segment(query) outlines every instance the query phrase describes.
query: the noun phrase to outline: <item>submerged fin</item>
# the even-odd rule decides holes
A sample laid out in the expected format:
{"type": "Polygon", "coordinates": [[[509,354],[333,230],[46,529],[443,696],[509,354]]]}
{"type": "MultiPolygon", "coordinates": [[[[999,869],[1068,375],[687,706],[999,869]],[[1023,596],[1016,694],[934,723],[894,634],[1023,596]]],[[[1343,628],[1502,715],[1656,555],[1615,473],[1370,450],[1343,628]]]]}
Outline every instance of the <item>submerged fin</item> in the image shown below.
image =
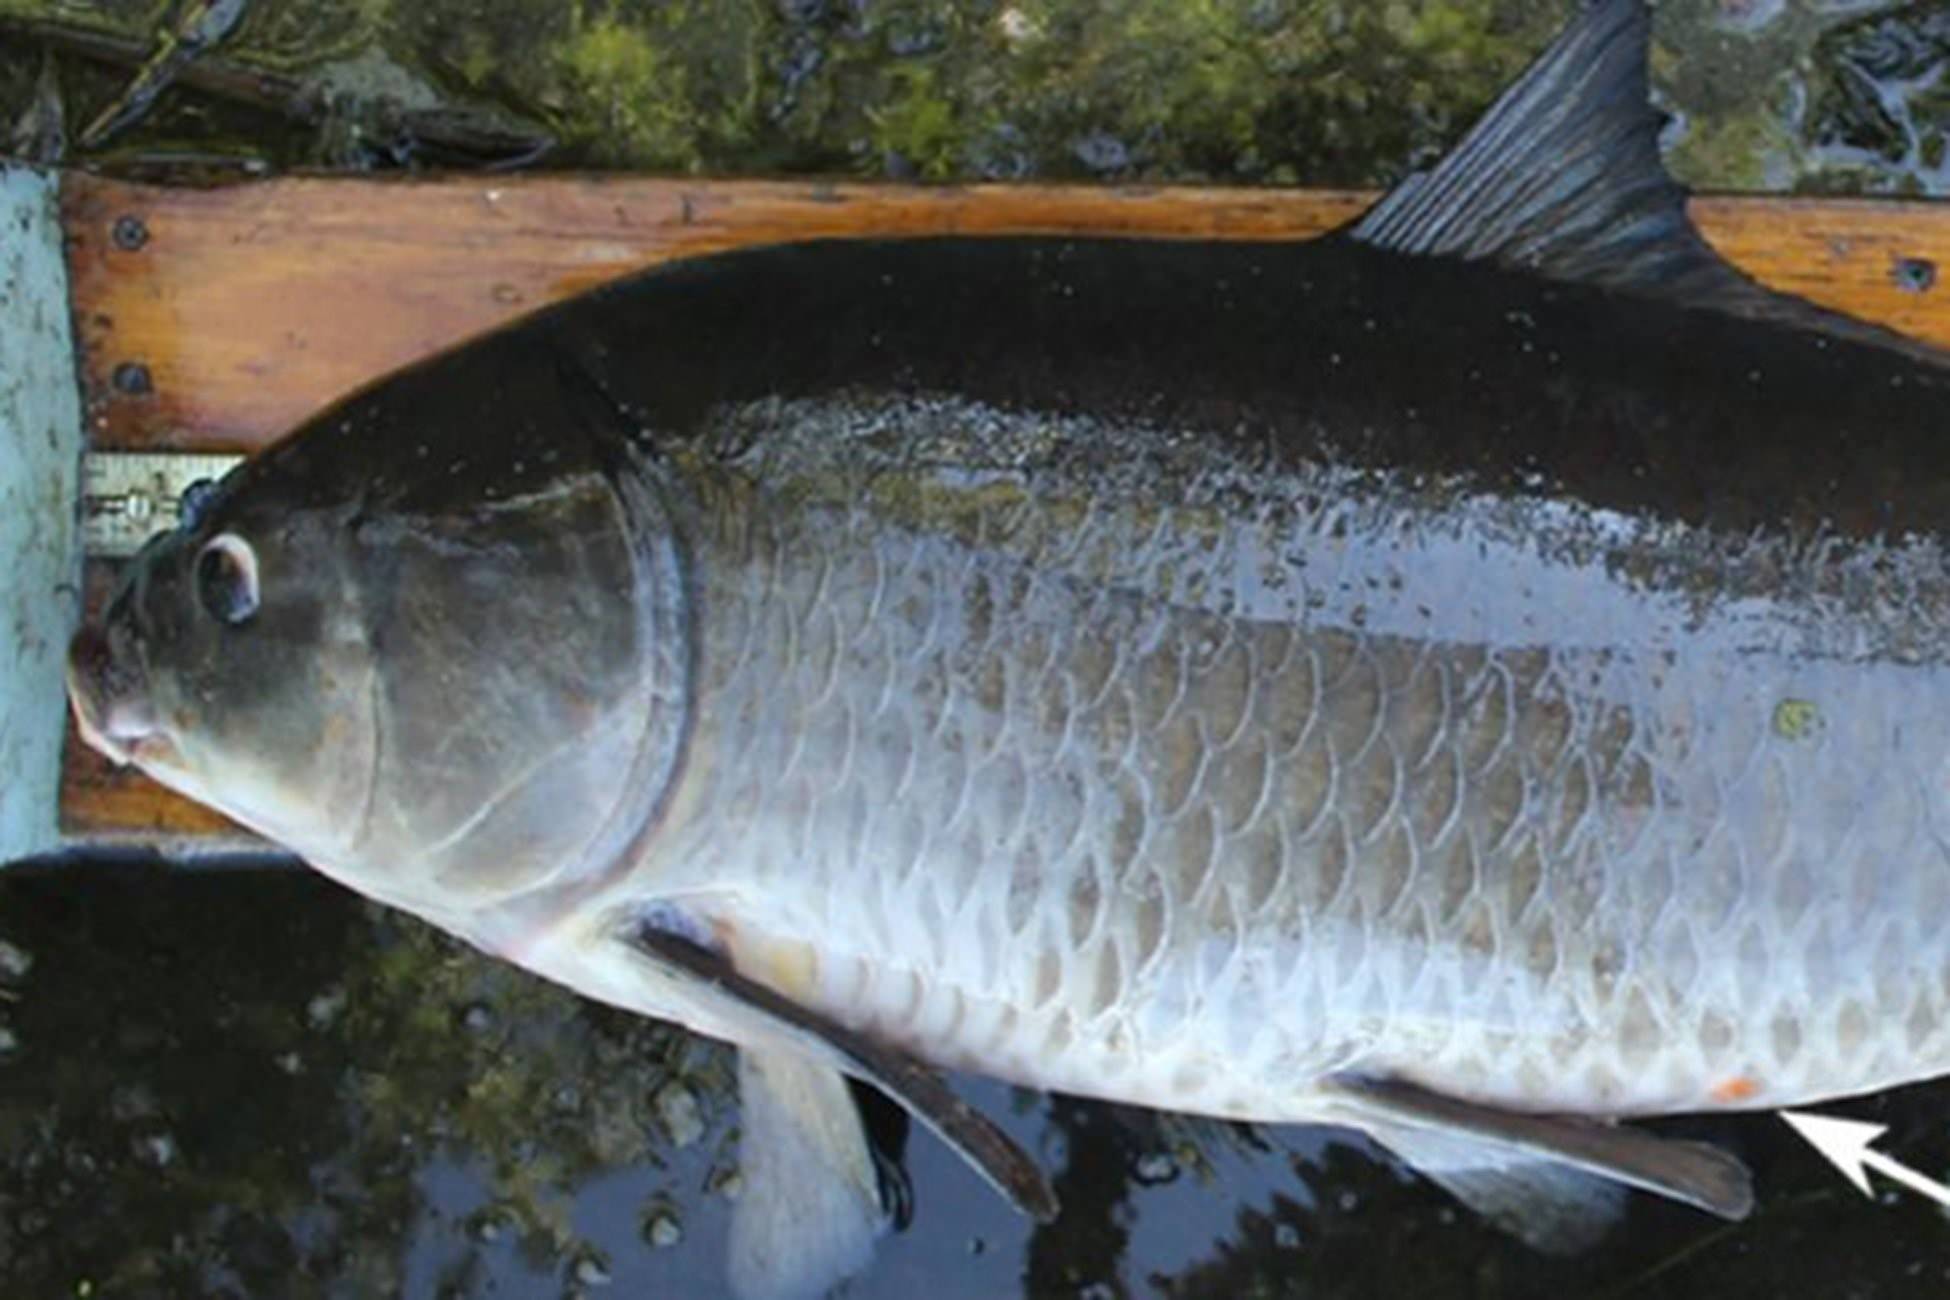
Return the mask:
{"type": "Polygon", "coordinates": [[[729,1243],[729,1275],[734,1291],[745,1300],[771,1300],[820,1295],[864,1267],[889,1218],[878,1191],[878,1177],[849,1087],[837,1071],[791,1052],[748,1048],[739,1049],[742,1188],[732,1215],[729,1243]]]}
{"type": "Polygon", "coordinates": [[[1661,118],[1650,104],[1647,60],[1650,20],[1645,0],[1593,0],[1432,170],[1407,177],[1347,230],[1350,238],[1395,253],[1491,262],[1511,269],[1824,332],[1941,363],[1945,354],[1921,342],[1766,288],[1749,279],[1718,255],[1696,231],[1685,211],[1685,191],[1665,172],[1657,144],[1661,118]]]}
{"type": "Polygon", "coordinates": [[[683,934],[647,923],[631,934],[632,948],[657,964],[660,974],[680,985],[683,994],[718,1022],[750,1026],[742,1041],[770,1043],[875,1086],[943,1140],[1018,1209],[1040,1222],[1054,1220],[1058,1204],[1049,1181],[1030,1156],[987,1118],[954,1094],[938,1075],[920,1063],[833,1022],[737,971],[728,959],[683,934]]]}
{"type": "Polygon", "coordinates": [[[1480,1216],[1541,1252],[1567,1255],[1589,1248],[1611,1230],[1622,1215],[1626,1192],[1622,1184],[1554,1162],[1526,1156],[1470,1135],[1374,1122],[1368,1126],[1372,1136],[1480,1216]]]}
{"type": "Polygon", "coordinates": [[[1587,1120],[1505,1111],[1448,1097],[1401,1081],[1350,1077],[1337,1078],[1330,1089],[1337,1116],[1370,1133],[1466,1203],[1542,1250],[1577,1250],[1603,1234],[1622,1209],[1622,1187],[1629,1186],[1665,1195],[1730,1219],[1742,1219],[1752,1207],[1751,1179],[1742,1162],[1707,1144],[1664,1138],[1637,1129],[1587,1120]]]}

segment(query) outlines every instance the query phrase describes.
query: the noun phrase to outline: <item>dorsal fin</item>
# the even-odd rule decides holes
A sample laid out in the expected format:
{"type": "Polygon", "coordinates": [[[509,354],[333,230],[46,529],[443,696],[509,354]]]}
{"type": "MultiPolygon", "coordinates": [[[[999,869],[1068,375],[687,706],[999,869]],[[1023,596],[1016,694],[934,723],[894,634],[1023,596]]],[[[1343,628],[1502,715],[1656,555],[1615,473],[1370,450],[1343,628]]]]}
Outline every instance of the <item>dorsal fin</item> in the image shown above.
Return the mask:
{"type": "Polygon", "coordinates": [[[1653,287],[1685,297],[1736,276],[1700,238],[1685,215],[1683,190],[1664,172],[1657,146],[1659,116],[1647,100],[1648,13],[1641,0],[1600,0],[1586,8],[1431,171],[1409,177],[1360,219],[1351,232],[1364,242],[1393,251],[1491,261],[1565,280],[1630,288],[1653,287]]]}
{"type": "Polygon", "coordinates": [[[1349,236],[1374,247],[1405,254],[1483,261],[1564,281],[1594,285],[1809,329],[1902,352],[1941,365],[1947,355],[1926,344],[1758,285],[1726,262],[1700,236],[1685,212],[1685,191],[1665,172],[1656,141],[1662,118],[1649,102],[1647,53],[1651,17],[1643,0],[1592,0],[1433,170],[1408,177],[1349,228],[1349,236]]]}

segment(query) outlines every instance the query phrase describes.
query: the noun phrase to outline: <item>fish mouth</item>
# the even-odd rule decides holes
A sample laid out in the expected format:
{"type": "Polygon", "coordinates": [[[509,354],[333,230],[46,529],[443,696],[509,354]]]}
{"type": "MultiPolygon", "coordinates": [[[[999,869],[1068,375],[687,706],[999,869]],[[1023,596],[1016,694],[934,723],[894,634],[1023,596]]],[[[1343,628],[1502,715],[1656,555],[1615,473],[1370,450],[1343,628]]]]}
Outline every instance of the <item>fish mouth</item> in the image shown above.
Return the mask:
{"type": "Polygon", "coordinates": [[[70,643],[67,664],[67,686],[78,730],[85,742],[120,766],[139,761],[164,740],[140,670],[132,666],[128,654],[118,654],[112,637],[99,626],[82,626],[70,643]]]}

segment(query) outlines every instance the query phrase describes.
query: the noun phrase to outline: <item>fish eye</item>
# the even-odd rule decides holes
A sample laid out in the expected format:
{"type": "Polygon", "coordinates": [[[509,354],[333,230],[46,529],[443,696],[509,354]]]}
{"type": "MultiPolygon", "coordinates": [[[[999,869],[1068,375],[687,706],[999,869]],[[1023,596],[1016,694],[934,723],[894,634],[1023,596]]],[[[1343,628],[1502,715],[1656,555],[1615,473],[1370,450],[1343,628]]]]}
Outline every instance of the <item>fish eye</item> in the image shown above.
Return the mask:
{"type": "Polygon", "coordinates": [[[224,533],[213,538],[203,546],[196,561],[195,584],[198,598],[210,616],[225,624],[236,625],[245,622],[256,612],[259,604],[258,574],[255,553],[248,543],[234,534],[224,533]]]}

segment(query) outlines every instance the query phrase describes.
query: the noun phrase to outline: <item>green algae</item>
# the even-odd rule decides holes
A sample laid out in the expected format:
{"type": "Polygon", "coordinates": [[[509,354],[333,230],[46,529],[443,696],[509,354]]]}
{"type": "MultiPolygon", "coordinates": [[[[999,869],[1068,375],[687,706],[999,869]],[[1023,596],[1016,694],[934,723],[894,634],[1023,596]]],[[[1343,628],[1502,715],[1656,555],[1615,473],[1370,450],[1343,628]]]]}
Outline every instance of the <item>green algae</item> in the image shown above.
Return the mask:
{"type": "Polygon", "coordinates": [[[560,85],[581,91],[572,139],[587,141],[592,158],[598,162],[626,159],[655,167],[689,169],[701,161],[686,65],[660,48],[650,33],[607,16],[578,23],[559,48],[560,85]]]}
{"type": "MultiPolygon", "coordinates": [[[[386,114],[431,95],[448,111],[519,123],[554,142],[547,166],[735,175],[812,174],[954,182],[1019,179],[1383,186],[1435,157],[1575,8],[1570,0],[1128,0],[1114,5],[1067,0],[591,0],[545,5],[523,0],[258,0],[214,58],[295,79],[363,128],[287,120],[188,91],[166,94],[149,120],[96,159],[114,167],[194,143],[280,166],[454,166],[453,155],[421,147],[386,114]]],[[[1808,0],[1670,0],[1656,12],[1655,82],[1676,123],[1666,138],[1674,173],[1698,188],[1936,193],[1944,187],[1946,96],[1939,88],[1950,23],[1933,3],[1856,9],[1808,0]]],[[[147,41],[159,16],[146,0],[0,0],[0,120],[13,121],[28,103],[38,30],[82,28],[147,41]]],[[[114,94],[124,74],[64,57],[70,121],[84,121],[114,94]]]]}

